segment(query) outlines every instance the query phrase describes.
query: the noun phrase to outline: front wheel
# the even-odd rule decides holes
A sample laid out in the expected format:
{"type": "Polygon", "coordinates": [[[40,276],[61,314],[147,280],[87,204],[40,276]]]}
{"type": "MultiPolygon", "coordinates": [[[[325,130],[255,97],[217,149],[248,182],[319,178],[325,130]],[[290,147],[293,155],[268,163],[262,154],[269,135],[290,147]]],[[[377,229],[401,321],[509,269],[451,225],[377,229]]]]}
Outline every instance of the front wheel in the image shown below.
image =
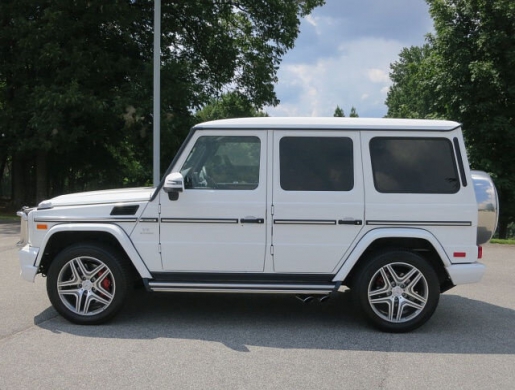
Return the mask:
{"type": "Polygon", "coordinates": [[[61,251],[51,264],[47,277],[47,292],[52,305],[63,317],[72,322],[83,325],[104,323],[110,319],[121,309],[128,291],[128,271],[125,265],[111,249],[91,244],[76,244],[61,251]]]}
{"type": "Polygon", "coordinates": [[[354,301],[370,323],[382,330],[390,332],[407,332],[419,327],[429,320],[438,305],[440,290],[438,278],[434,269],[425,259],[414,253],[402,250],[383,253],[369,259],[364,267],[358,273],[353,288],[354,301]]]}

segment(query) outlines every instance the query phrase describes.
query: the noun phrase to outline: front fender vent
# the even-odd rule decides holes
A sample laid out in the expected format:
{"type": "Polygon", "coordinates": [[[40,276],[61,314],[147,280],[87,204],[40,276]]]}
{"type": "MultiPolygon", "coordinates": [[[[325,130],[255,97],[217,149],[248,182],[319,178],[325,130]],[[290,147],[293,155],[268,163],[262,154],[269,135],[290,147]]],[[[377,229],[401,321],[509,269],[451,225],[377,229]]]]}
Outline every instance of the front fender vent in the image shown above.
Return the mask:
{"type": "Polygon", "coordinates": [[[133,215],[135,215],[138,209],[139,209],[139,205],[129,205],[127,206],[114,206],[110,214],[112,216],[133,215]]]}

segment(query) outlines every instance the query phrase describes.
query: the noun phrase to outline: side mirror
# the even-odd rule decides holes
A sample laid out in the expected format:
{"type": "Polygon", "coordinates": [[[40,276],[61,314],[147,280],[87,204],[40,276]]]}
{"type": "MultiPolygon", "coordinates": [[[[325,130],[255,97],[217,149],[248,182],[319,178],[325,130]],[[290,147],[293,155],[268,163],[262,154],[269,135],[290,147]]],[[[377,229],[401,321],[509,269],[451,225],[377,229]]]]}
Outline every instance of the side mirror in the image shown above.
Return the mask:
{"type": "Polygon", "coordinates": [[[169,199],[174,201],[179,198],[179,193],[184,191],[184,179],[181,173],[177,172],[173,172],[166,176],[164,186],[163,188],[166,193],[168,193],[169,199]]]}

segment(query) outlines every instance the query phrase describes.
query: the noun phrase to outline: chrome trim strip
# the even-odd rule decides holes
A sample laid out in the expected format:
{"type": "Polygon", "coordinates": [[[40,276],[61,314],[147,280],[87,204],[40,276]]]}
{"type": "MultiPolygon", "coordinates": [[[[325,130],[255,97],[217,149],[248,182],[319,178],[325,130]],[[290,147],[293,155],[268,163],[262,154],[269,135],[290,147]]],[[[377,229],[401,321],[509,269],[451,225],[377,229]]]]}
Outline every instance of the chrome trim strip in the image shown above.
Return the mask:
{"type": "Polygon", "coordinates": [[[236,224],[240,221],[236,218],[181,218],[161,218],[161,223],[209,223],[232,224],[236,224]]]}
{"type": "Polygon", "coordinates": [[[336,225],[338,221],[334,220],[315,220],[305,219],[307,220],[299,219],[274,219],[274,224],[290,224],[311,225],[336,225]]]}
{"type": "Polygon", "coordinates": [[[140,217],[139,222],[146,223],[156,223],[158,222],[158,218],[141,218],[140,217]]]}
{"type": "Polygon", "coordinates": [[[472,226],[472,221],[399,221],[377,220],[367,220],[366,223],[368,225],[375,225],[398,226],[472,226]]]}
{"type": "Polygon", "coordinates": [[[95,218],[86,218],[78,219],[75,217],[70,217],[62,216],[64,217],[41,218],[35,219],[34,222],[45,222],[60,223],[64,222],[69,223],[92,223],[113,222],[137,222],[138,219],[134,217],[117,217],[95,218]]]}

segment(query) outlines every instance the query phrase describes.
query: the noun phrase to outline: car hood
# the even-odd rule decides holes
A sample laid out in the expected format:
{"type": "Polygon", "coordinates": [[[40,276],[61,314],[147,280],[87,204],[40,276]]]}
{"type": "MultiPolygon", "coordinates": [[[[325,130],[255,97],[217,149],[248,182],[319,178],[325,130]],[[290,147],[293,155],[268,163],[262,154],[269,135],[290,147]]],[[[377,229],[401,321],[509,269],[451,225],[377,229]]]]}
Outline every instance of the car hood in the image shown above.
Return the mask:
{"type": "Polygon", "coordinates": [[[149,201],[156,188],[148,187],[142,188],[129,188],[108,190],[85,192],[69,194],[60,196],[41,202],[38,207],[40,209],[45,209],[62,206],[87,205],[98,204],[115,203],[134,202],[149,201]]]}

